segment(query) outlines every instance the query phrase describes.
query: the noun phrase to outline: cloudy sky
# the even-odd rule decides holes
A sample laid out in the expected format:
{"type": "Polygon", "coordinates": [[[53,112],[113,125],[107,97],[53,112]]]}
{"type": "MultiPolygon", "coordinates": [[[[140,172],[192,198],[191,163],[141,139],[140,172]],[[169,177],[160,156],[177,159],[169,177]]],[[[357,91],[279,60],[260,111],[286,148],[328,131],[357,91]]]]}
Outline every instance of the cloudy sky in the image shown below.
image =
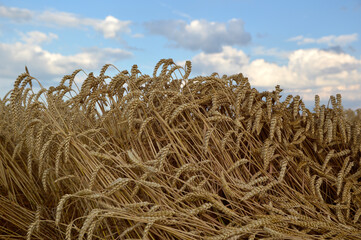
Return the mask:
{"type": "MultiPolygon", "coordinates": [[[[320,95],[322,103],[327,104],[330,95],[341,93],[343,97],[343,103],[346,108],[361,108],[361,0],[305,0],[301,1],[277,0],[216,0],[200,1],[196,0],[168,1],[163,0],[149,1],[67,1],[36,1],[0,0],[0,99],[10,90],[17,76],[23,72],[26,65],[31,75],[35,77],[45,86],[57,85],[63,75],[70,74],[76,69],[81,68],[87,73],[93,72],[97,75],[104,64],[111,63],[121,70],[130,70],[133,64],[137,64],[142,73],[151,74],[156,63],[163,58],[172,58],[177,63],[182,65],[187,60],[192,60],[193,70],[191,77],[217,72],[221,75],[241,73],[248,77],[252,86],[260,90],[271,90],[279,83],[286,94],[300,95],[311,109],[315,94],[320,95]]],[[[86,75],[79,74],[77,79],[80,83],[86,75]]]]}

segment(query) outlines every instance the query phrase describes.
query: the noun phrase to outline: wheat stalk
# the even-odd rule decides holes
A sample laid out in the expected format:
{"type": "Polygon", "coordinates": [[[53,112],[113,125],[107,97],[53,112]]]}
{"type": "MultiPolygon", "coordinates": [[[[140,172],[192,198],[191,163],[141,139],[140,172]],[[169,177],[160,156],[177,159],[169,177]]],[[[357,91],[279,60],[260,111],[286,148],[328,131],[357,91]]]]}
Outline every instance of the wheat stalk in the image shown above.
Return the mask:
{"type": "Polygon", "coordinates": [[[334,154],[335,150],[333,148],[327,155],[322,166],[322,170],[325,171],[327,165],[330,159],[336,155],[334,154]]]}
{"type": "Polygon", "coordinates": [[[350,159],[349,155],[345,160],[344,159],[343,165],[341,169],[338,174],[337,179],[337,184],[336,182],[337,190],[337,195],[339,195],[341,191],[342,183],[347,165],[349,163],[350,159]]]}
{"type": "Polygon", "coordinates": [[[103,65],[99,76],[89,73],[79,90],[74,79],[81,69],[63,77],[59,85],[35,92],[34,79],[28,71],[15,81],[14,89],[0,101],[0,193],[0,221],[7,229],[0,229],[2,238],[24,238],[75,239],[94,238],[141,239],[304,239],[359,239],[360,231],[356,226],[360,221],[360,185],[358,181],[361,175],[359,154],[361,147],[361,133],[359,115],[343,110],[341,95],[331,96],[328,105],[320,105],[320,96],[315,96],[314,112],[309,111],[300,96],[289,95],[281,102],[281,88],[278,84],[273,91],[258,92],[242,74],[199,76],[188,80],[192,66],[189,60],[182,69],[171,59],[163,59],[156,65],[152,77],[140,72],[136,64],[129,70],[120,71],[110,64],[103,65]],[[112,78],[105,73],[111,65],[120,73],[112,78]]]}
{"type": "Polygon", "coordinates": [[[271,141],[273,139],[276,126],[278,120],[278,116],[273,116],[275,117],[272,117],[270,124],[270,130],[269,137],[271,141]]]}
{"type": "Polygon", "coordinates": [[[88,195],[92,193],[92,191],[88,189],[83,189],[85,190],[78,191],[77,193],[73,194],[67,194],[63,195],[59,202],[57,206],[56,213],[55,221],[55,225],[58,226],[60,222],[61,215],[65,202],[72,197],[80,197],[86,195],[88,195]]]}
{"type": "Polygon", "coordinates": [[[85,234],[90,226],[94,221],[95,218],[99,216],[99,214],[104,210],[100,209],[93,209],[88,215],[85,220],[81,229],[80,230],[78,237],[79,240],[81,240],[83,239],[85,234]]]}
{"type": "Polygon", "coordinates": [[[327,119],[326,123],[327,129],[326,143],[330,143],[332,141],[333,133],[333,128],[332,121],[331,119],[327,119]]]}
{"type": "Polygon", "coordinates": [[[253,188],[250,192],[246,193],[240,200],[241,201],[245,201],[254,196],[258,194],[264,193],[279,183],[276,181],[272,181],[265,186],[261,186],[253,188]]]}
{"type": "Polygon", "coordinates": [[[314,109],[317,117],[319,118],[320,116],[320,97],[317,95],[315,95],[315,107],[314,109]]]}
{"type": "Polygon", "coordinates": [[[321,190],[320,188],[323,182],[323,178],[319,178],[316,182],[315,188],[316,192],[316,194],[321,201],[324,202],[324,200],[322,196],[321,190]]]}
{"type": "Polygon", "coordinates": [[[205,237],[206,240],[218,240],[227,239],[235,235],[239,235],[243,233],[249,233],[253,231],[251,230],[255,230],[260,227],[269,224],[273,224],[271,223],[275,222],[275,217],[271,217],[270,215],[270,217],[259,219],[261,220],[255,220],[248,224],[237,229],[231,230],[217,236],[211,237],[205,237]]]}
{"type": "Polygon", "coordinates": [[[287,159],[282,159],[281,162],[281,170],[279,175],[278,182],[282,182],[282,181],[284,178],[286,173],[287,167],[289,160],[287,159]]]}

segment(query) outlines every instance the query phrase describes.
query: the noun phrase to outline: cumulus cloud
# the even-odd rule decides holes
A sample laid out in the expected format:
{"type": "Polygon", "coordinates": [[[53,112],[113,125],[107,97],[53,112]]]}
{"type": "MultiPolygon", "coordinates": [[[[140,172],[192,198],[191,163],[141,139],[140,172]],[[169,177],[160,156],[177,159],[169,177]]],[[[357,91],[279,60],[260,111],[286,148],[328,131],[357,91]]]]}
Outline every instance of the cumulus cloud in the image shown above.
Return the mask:
{"type": "MultiPolygon", "coordinates": [[[[76,68],[80,68],[87,70],[99,69],[104,63],[117,61],[132,57],[132,53],[118,48],[100,48],[96,47],[88,48],[84,48],[81,52],[71,55],[63,55],[59,53],[51,52],[44,49],[41,44],[47,41],[54,39],[56,35],[46,34],[39,32],[31,32],[23,35],[23,41],[9,44],[10,43],[0,43],[0,56],[6,56],[6,58],[0,58],[0,71],[2,76],[1,83],[2,85],[9,86],[14,82],[17,76],[24,71],[24,66],[26,64],[31,74],[43,82],[49,80],[57,79],[63,76],[63,75],[72,73],[76,68]]],[[[4,89],[1,89],[2,96],[4,93],[4,89]]]]}
{"type": "Polygon", "coordinates": [[[241,67],[249,62],[249,58],[243,51],[233,48],[229,46],[223,46],[221,53],[206,53],[202,52],[196,56],[192,59],[193,71],[202,75],[209,74],[213,72],[217,72],[226,74],[228,73],[241,71],[241,67]]]}
{"type": "Polygon", "coordinates": [[[231,46],[235,45],[242,46],[248,44],[251,40],[251,35],[244,30],[244,22],[240,19],[232,19],[226,23],[212,22],[204,20],[192,20],[189,24],[183,20],[164,20],[148,22],[144,24],[145,28],[152,34],[163,36],[170,40],[173,47],[189,49],[190,50],[201,50],[207,53],[213,53],[222,51],[222,46],[231,46]]]}
{"type": "Polygon", "coordinates": [[[242,51],[226,45],[220,53],[214,53],[208,54],[203,52],[194,56],[192,60],[195,72],[203,74],[209,74],[215,69],[222,74],[233,74],[242,71],[248,73],[253,80],[253,83],[258,86],[273,86],[277,84],[281,84],[286,86],[303,87],[312,85],[314,86],[337,85],[347,79],[348,83],[355,83],[361,80],[361,60],[345,53],[338,53],[330,51],[326,51],[319,49],[302,49],[296,50],[288,54],[288,62],[286,66],[280,66],[274,63],[267,62],[263,59],[256,59],[250,62],[248,56],[242,51]]]}
{"type": "Polygon", "coordinates": [[[355,33],[353,34],[345,35],[341,35],[337,36],[333,35],[326,36],[319,38],[307,38],[301,35],[289,39],[286,41],[293,41],[297,42],[298,45],[309,44],[313,43],[316,44],[325,44],[329,46],[345,46],[349,44],[358,40],[358,35],[359,34],[355,33]]]}
{"type": "Polygon", "coordinates": [[[286,87],[290,86],[295,87],[299,87],[305,83],[308,79],[303,75],[298,74],[297,72],[293,72],[286,66],[280,66],[276,64],[267,62],[263,59],[257,59],[242,67],[242,72],[251,80],[251,84],[255,86],[266,87],[272,87],[278,84],[286,87]]]}
{"type": "Polygon", "coordinates": [[[289,59],[288,67],[291,71],[296,72],[303,73],[308,79],[313,80],[315,85],[322,85],[326,84],[337,83],[346,77],[350,77],[347,81],[357,81],[352,74],[354,70],[361,71],[361,61],[352,56],[345,53],[340,53],[325,51],[318,49],[302,49],[294,51],[290,56],[289,59]]]}
{"type": "Polygon", "coordinates": [[[242,51],[228,46],[222,48],[222,52],[209,54],[203,52],[194,56],[192,60],[193,70],[193,75],[208,75],[216,71],[221,75],[224,74],[230,75],[231,74],[242,73],[248,77],[252,86],[270,89],[279,84],[282,88],[287,89],[288,93],[302,95],[306,101],[314,101],[314,95],[318,94],[322,97],[328,99],[331,94],[341,93],[345,99],[361,101],[361,94],[359,94],[361,83],[361,60],[344,53],[339,53],[332,51],[326,51],[319,49],[301,49],[290,52],[287,58],[287,64],[283,66],[274,63],[268,62],[261,58],[250,61],[248,56],[242,51]]]}
{"type": "Polygon", "coordinates": [[[32,18],[33,14],[30,10],[17,8],[13,7],[0,6],[0,17],[10,19],[16,22],[22,22],[30,20],[32,18]]]}
{"type": "Polygon", "coordinates": [[[121,21],[118,19],[112,16],[108,16],[104,20],[100,21],[96,21],[91,25],[95,28],[94,29],[102,33],[105,38],[116,38],[119,33],[130,33],[130,30],[129,25],[132,21],[121,21]]]}

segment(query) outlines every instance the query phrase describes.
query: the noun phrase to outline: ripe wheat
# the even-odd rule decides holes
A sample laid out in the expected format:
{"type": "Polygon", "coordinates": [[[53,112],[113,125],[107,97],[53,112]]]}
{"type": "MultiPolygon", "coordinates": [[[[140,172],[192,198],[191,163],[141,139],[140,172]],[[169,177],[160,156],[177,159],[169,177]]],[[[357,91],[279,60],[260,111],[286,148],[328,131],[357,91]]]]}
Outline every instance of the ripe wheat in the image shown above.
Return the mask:
{"type": "Polygon", "coordinates": [[[74,77],[80,77],[81,68],[62,78],[58,86],[44,88],[27,70],[16,79],[13,90],[0,101],[0,237],[16,239],[140,239],[273,239],[277,238],[298,239],[361,239],[361,232],[357,227],[361,222],[361,204],[359,179],[361,175],[361,132],[360,113],[343,110],[341,95],[330,96],[329,104],[321,105],[320,97],[316,95],[314,111],[307,109],[301,96],[289,95],[282,101],[283,90],[278,84],[273,90],[261,92],[251,86],[252,81],[241,74],[219,76],[216,72],[209,76],[190,77],[192,66],[188,60],[183,68],[170,59],[163,59],[157,63],[151,76],[141,73],[136,64],[129,70],[119,70],[111,64],[104,65],[98,76],[85,73],[82,85],[78,87],[74,77]],[[111,67],[118,72],[113,78],[106,74],[111,67]]]}

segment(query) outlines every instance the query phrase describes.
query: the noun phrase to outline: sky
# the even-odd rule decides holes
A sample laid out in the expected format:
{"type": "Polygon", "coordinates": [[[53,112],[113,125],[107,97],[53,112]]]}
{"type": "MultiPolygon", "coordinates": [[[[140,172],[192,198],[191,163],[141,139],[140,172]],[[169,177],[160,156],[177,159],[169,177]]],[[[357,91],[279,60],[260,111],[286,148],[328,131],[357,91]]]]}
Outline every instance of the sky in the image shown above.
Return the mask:
{"type": "MultiPolygon", "coordinates": [[[[260,91],[273,90],[276,85],[280,85],[284,95],[300,95],[308,108],[314,108],[314,95],[319,94],[322,103],[327,106],[330,95],[342,94],[342,102],[345,108],[361,109],[361,0],[306,0],[300,1],[278,0],[214,0],[200,1],[196,0],[168,1],[157,0],[153,1],[88,1],[39,1],[0,0],[0,99],[12,89],[15,79],[28,68],[31,75],[40,81],[44,87],[56,86],[64,75],[70,74],[81,67],[87,74],[93,71],[96,76],[103,65],[110,63],[120,70],[130,70],[135,63],[142,73],[152,75],[154,67],[160,59],[170,58],[183,67],[186,60],[192,61],[192,73],[189,77],[206,76],[216,72],[221,76],[241,73],[249,79],[251,86],[260,91]]],[[[83,73],[79,73],[75,80],[79,85],[87,76],[83,73]]],[[[118,72],[112,68],[107,74],[113,76],[118,72]]]]}

